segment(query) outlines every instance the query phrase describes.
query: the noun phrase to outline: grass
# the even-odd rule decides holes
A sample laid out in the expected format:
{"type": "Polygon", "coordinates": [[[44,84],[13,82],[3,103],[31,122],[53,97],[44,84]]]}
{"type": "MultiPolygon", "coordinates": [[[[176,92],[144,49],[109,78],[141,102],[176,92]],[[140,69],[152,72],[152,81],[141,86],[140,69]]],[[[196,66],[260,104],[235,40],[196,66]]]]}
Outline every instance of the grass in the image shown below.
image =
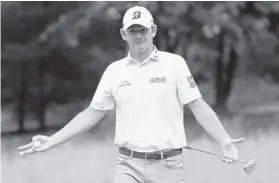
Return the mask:
{"type": "Polygon", "coordinates": [[[3,140],[2,151],[2,183],[42,183],[47,182],[58,183],[65,182],[69,183],[74,182],[97,182],[103,183],[112,178],[114,169],[114,160],[116,152],[116,148],[111,143],[103,142],[99,142],[92,140],[86,135],[82,135],[82,136],[70,142],[60,146],[53,150],[42,154],[37,154],[30,156],[21,157],[17,155],[16,146],[27,142],[32,136],[22,136],[22,138],[15,137],[3,140]]]}
{"type": "MultiPolygon", "coordinates": [[[[30,156],[22,157],[18,156],[16,149],[17,146],[25,143],[30,140],[31,135],[25,135],[20,137],[14,137],[2,139],[2,183],[59,183],[63,182],[72,183],[80,182],[85,183],[108,183],[113,181],[115,160],[117,153],[117,148],[112,144],[112,140],[95,140],[94,135],[88,133],[81,136],[48,152],[37,154],[30,156]]],[[[184,150],[185,178],[187,183],[272,183],[279,182],[279,169],[277,163],[279,151],[278,146],[279,136],[274,132],[263,133],[257,135],[257,137],[246,138],[244,143],[238,145],[239,155],[242,159],[250,161],[254,157],[257,161],[257,167],[254,173],[248,175],[242,170],[243,164],[230,165],[222,162],[216,157],[189,150],[184,150]]],[[[201,137],[193,141],[189,139],[190,143],[200,148],[217,152],[222,151],[216,143],[205,137],[201,137]]]]}
{"type": "MultiPolygon", "coordinates": [[[[276,161],[279,151],[275,144],[278,143],[279,136],[273,135],[268,136],[262,135],[256,139],[246,139],[245,143],[238,145],[239,155],[241,158],[248,161],[252,159],[256,159],[257,163],[257,167],[255,171],[251,174],[246,174],[242,169],[244,164],[229,165],[222,162],[215,158],[208,155],[199,154],[198,152],[191,152],[189,151],[185,153],[186,157],[186,182],[193,183],[191,182],[202,183],[266,183],[274,183],[279,181],[279,174],[278,176],[279,169],[277,165],[276,161]]],[[[220,151],[219,147],[208,142],[204,139],[196,143],[196,146],[203,147],[203,149],[211,150],[216,152],[220,151]]]]}

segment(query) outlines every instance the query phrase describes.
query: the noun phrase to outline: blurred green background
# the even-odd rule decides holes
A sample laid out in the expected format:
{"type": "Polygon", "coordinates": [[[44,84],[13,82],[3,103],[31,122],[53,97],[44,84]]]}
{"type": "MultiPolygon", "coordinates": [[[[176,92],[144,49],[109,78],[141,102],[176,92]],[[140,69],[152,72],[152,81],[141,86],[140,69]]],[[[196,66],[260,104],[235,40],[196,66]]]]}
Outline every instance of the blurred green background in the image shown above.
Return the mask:
{"type": "MultiPolygon", "coordinates": [[[[99,124],[87,133],[46,153],[21,158],[17,153],[17,146],[29,142],[32,136],[38,134],[50,135],[57,131],[79,112],[89,105],[102,73],[110,63],[125,56],[128,50],[127,46],[121,39],[119,31],[122,25],[121,20],[127,8],[137,4],[147,7],[151,11],[158,26],[158,32],[154,43],[158,49],[179,54],[184,57],[205,99],[215,110],[226,128],[233,137],[245,137],[246,141],[239,145],[239,156],[246,160],[257,158],[258,166],[256,172],[248,176],[243,173],[241,164],[229,165],[223,163],[214,157],[193,152],[185,151],[185,162],[186,182],[208,183],[274,183],[279,182],[278,169],[276,162],[278,153],[279,101],[279,2],[242,1],[236,2],[166,2],[117,2],[63,1],[11,2],[1,2],[1,141],[1,170],[3,183],[87,182],[112,182],[117,149],[113,146],[114,124],[115,113],[111,110],[99,124]]],[[[221,152],[220,147],[208,136],[194,119],[190,111],[185,109],[185,128],[189,143],[205,149],[221,152]]]]}

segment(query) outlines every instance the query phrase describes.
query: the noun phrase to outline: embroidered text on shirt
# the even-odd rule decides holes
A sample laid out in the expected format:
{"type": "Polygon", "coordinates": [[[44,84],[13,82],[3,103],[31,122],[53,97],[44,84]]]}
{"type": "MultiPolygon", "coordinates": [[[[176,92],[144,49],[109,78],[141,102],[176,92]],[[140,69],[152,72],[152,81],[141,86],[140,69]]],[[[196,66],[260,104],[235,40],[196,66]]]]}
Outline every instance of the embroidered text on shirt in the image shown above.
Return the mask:
{"type": "Polygon", "coordinates": [[[166,77],[152,77],[149,82],[152,84],[157,83],[166,83],[166,77]]]}
{"type": "Polygon", "coordinates": [[[130,86],[131,86],[131,83],[127,81],[122,81],[119,86],[119,87],[130,86]]]}
{"type": "Polygon", "coordinates": [[[197,87],[196,86],[196,84],[193,77],[191,76],[187,76],[188,83],[189,83],[191,88],[197,87]]]}

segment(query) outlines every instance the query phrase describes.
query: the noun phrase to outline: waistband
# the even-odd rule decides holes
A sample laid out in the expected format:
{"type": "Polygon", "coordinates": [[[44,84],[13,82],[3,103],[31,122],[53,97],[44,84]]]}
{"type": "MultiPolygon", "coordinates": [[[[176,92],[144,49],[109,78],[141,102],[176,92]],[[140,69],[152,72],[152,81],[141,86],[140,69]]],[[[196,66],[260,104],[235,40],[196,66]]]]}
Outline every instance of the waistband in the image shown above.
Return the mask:
{"type": "Polygon", "coordinates": [[[120,147],[119,149],[119,153],[124,155],[136,158],[143,159],[156,160],[165,159],[173,156],[178,155],[182,153],[182,148],[169,150],[168,151],[164,151],[146,152],[139,152],[128,149],[129,148],[120,147]]]}

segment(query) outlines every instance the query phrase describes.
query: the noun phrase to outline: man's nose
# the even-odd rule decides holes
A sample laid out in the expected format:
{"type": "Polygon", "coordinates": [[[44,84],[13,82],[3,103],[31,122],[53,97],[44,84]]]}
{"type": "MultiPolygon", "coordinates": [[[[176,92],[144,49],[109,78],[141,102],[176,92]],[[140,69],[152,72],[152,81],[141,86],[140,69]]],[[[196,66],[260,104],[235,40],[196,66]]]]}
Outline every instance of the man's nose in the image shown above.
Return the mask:
{"type": "Polygon", "coordinates": [[[137,33],[136,34],[136,38],[141,38],[142,36],[143,35],[139,32],[137,33]]]}

